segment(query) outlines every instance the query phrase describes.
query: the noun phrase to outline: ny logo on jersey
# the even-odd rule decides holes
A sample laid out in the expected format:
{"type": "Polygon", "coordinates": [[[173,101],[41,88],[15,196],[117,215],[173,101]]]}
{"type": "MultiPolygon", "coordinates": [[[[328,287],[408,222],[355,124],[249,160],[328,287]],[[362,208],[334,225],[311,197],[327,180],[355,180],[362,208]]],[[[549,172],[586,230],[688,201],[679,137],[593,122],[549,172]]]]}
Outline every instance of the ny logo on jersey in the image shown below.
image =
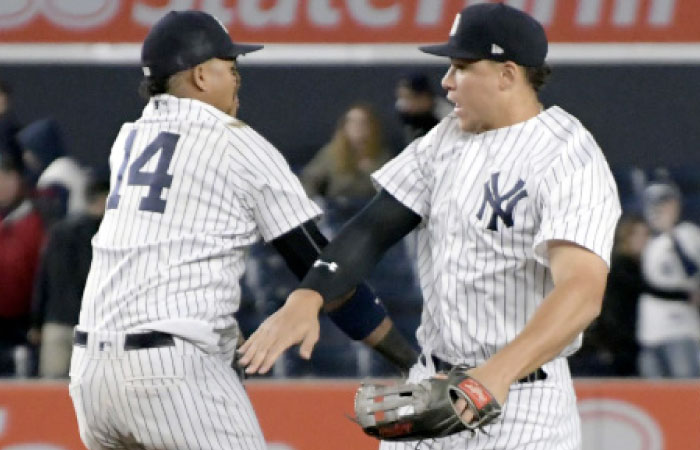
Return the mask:
{"type": "Polygon", "coordinates": [[[502,195],[499,191],[498,182],[500,171],[491,175],[491,179],[484,184],[484,200],[477,214],[477,218],[481,220],[486,209],[486,205],[489,204],[492,210],[491,217],[487,226],[487,230],[498,231],[497,223],[499,216],[507,228],[513,227],[513,211],[517,203],[528,195],[526,190],[523,188],[525,184],[523,180],[519,179],[513,187],[502,195]],[[502,206],[505,201],[505,208],[502,206]]]}

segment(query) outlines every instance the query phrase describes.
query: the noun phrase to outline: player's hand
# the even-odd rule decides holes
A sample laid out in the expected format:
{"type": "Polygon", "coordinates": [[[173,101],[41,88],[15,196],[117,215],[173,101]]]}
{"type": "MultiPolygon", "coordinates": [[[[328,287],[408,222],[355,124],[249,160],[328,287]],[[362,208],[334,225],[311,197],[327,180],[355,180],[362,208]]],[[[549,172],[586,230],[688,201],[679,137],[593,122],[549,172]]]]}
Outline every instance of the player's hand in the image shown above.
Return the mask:
{"type": "Polygon", "coordinates": [[[238,350],[241,355],[239,363],[246,368],[245,372],[249,374],[260,373],[267,373],[281,354],[292,345],[300,343],[300,356],[305,359],[309,359],[314,346],[319,339],[320,327],[318,315],[323,303],[322,297],[316,291],[305,289],[299,289],[292,292],[283,306],[276,312],[266,319],[238,350]]]}
{"type": "MultiPolygon", "coordinates": [[[[501,377],[494,373],[490,373],[490,368],[486,365],[469,370],[467,373],[486,387],[493,395],[500,405],[504,406],[511,385],[504,381],[500,381],[501,377]]],[[[465,423],[471,422],[473,418],[473,413],[464,400],[460,398],[455,403],[455,407],[457,411],[462,411],[460,416],[465,423]]]]}

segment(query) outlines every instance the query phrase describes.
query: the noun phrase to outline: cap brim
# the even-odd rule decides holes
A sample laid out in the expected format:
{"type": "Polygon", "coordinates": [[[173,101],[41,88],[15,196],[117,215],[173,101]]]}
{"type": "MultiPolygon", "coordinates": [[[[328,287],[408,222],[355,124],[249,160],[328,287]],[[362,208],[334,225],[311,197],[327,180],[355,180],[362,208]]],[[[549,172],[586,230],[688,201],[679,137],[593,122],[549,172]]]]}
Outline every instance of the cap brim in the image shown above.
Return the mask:
{"type": "Polygon", "coordinates": [[[232,56],[234,57],[257,51],[263,48],[265,46],[258,44],[233,44],[233,52],[232,56]]]}
{"type": "Polygon", "coordinates": [[[424,46],[419,47],[419,50],[426,53],[438,56],[460,59],[481,59],[485,56],[476,54],[476,53],[457,48],[447,43],[443,44],[424,46]]]}

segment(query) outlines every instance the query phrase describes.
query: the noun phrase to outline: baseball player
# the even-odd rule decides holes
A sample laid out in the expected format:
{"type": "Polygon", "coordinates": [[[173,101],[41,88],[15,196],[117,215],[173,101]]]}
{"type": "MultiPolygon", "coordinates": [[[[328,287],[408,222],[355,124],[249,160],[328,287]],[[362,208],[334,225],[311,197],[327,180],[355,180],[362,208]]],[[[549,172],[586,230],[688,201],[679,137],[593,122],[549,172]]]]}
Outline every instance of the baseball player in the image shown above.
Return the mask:
{"type": "MultiPolygon", "coordinates": [[[[431,449],[516,449],[535,448],[580,449],[580,425],[566,356],[578,349],[582,330],[600,313],[615,225],[621,212],[616,186],[601,150],[581,122],[558,106],[543,109],[537,94],[549,71],[545,63],[548,44],[542,25],[525,13],[502,4],[480,4],[464,8],[456,17],[446,44],[422,47],[421,51],[450,58],[451,65],[442,82],[455,109],[423,138],[414,142],[373,176],[381,191],[322,252],[319,260],[282,307],[242,346],[242,362],[250,372],[265,372],[271,367],[273,355],[307,335],[299,332],[317,321],[315,312],[307,315],[303,324],[291,322],[300,319],[296,305],[314,303],[317,307],[345,293],[370,270],[384,250],[411,230],[419,227],[418,264],[425,305],[417,335],[423,353],[410,372],[409,381],[418,382],[460,363],[473,367],[469,372],[502,406],[501,417],[486,427],[487,434],[458,433],[429,442],[431,449]]],[[[416,443],[384,442],[381,449],[413,449],[416,443]]],[[[472,421],[472,408],[460,416],[466,424],[472,421]]],[[[389,431],[400,434],[405,428],[396,427],[389,431]]]]}
{"type": "MultiPolygon", "coordinates": [[[[262,47],[234,43],[221,23],[210,15],[198,11],[168,12],[150,31],[142,47],[143,91],[150,99],[139,120],[123,126],[110,152],[111,186],[104,219],[93,241],[93,258],[84,293],[79,322],[75,332],[69,385],[83,441],[90,450],[108,448],[173,449],[265,449],[263,436],[250,403],[231,363],[240,337],[233,315],[239,306],[241,277],[247,248],[261,238],[272,243],[298,277],[304,275],[327,242],[313,223],[320,210],[307,196],[278,150],[236,117],[240,81],[235,58],[262,47]]],[[[393,362],[407,369],[417,357],[390,322],[382,305],[365,285],[359,285],[350,300],[329,305],[329,315],[345,333],[384,352],[402,356],[393,362]]],[[[318,327],[301,347],[301,355],[307,359],[318,335],[318,327]]]]}

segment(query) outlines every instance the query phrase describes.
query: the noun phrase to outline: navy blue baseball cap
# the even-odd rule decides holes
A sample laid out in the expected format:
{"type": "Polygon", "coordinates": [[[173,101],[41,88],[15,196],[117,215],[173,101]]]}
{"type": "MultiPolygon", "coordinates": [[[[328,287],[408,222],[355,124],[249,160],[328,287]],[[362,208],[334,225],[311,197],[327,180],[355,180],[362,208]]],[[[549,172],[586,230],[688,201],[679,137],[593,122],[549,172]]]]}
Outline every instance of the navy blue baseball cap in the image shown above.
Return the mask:
{"type": "Polygon", "coordinates": [[[458,59],[486,59],[498,61],[512,61],[525,67],[538,67],[544,64],[548,49],[547,37],[541,24],[529,15],[520,10],[501,3],[483,3],[464,8],[455,18],[447,43],[420,47],[422,52],[458,59]]]}
{"type": "Polygon", "coordinates": [[[216,18],[201,11],[187,10],[189,11],[171,11],[164,16],[152,27],[144,41],[141,54],[141,60],[144,73],[147,77],[163,78],[195,66],[212,58],[227,59],[234,59],[240,55],[262,49],[263,45],[234,43],[224,25],[216,18]]]}

